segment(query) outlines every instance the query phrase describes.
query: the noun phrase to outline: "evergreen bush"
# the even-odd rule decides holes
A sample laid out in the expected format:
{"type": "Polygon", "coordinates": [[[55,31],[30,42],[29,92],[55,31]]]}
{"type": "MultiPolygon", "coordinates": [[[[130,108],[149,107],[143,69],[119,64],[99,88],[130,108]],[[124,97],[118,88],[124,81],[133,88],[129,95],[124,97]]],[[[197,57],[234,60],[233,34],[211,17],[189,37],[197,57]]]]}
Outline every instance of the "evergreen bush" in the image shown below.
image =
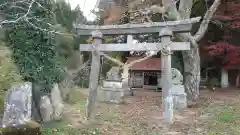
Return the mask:
{"type": "MultiPolygon", "coordinates": [[[[35,0],[45,8],[40,7],[36,4],[34,4],[31,10],[32,11],[29,15],[28,20],[21,20],[17,23],[10,24],[6,26],[8,28],[6,32],[6,40],[7,46],[11,48],[13,53],[12,56],[20,70],[21,75],[23,76],[25,81],[28,81],[43,85],[45,90],[47,90],[47,94],[51,88],[52,84],[60,81],[60,74],[61,72],[59,63],[57,62],[56,49],[57,44],[55,38],[55,34],[49,31],[55,30],[48,25],[50,24],[54,24],[53,15],[51,12],[52,6],[51,0],[45,1],[35,0]],[[42,19],[44,21],[38,21],[42,19]],[[42,30],[46,29],[47,31],[42,30]]],[[[13,13],[18,11],[10,11],[13,13]]]]}
{"type": "Polygon", "coordinates": [[[21,83],[23,81],[21,76],[18,70],[18,69],[14,63],[14,62],[11,58],[11,51],[6,47],[5,47],[2,42],[2,45],[0,45],[0,113],[4,112],[3,111],[4,99],[5,91],[7,91],[11,86],[12,85],[16,83],[21,83]]]}

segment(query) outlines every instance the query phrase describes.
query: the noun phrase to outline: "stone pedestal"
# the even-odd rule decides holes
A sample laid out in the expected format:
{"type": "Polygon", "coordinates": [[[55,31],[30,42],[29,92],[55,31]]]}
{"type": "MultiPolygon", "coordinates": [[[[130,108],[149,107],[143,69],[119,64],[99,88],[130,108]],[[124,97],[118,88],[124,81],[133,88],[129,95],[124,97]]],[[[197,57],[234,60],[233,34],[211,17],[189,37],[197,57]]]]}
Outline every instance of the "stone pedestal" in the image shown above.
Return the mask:
{"type": "Polygon", "coordinates": [[[187,107],[187,100],[185,90],[183,85],[173,85],[171,90],[172,90],[173,101],[173,105],[174,109],[182,109],[187,107]]]}
{"type": "Polygon", "coordinates": [[[103,81],[103,85],[99,90],[99,101],[105,102],[118,103],[122,103],[124,98],[124,94],[125,90],[122,87],[122,82],[120,81],[103,81]]]}
{"type": "Polygon", "coordinates": [[[173,105],[174,109],[182,109],[187,107],[187,99],[184,86],[182,84],[183,80],[183,76],[182,76],[180,71],[178,69],[172,68],[172,86],[171,90],[173,98],[173,105]]]}

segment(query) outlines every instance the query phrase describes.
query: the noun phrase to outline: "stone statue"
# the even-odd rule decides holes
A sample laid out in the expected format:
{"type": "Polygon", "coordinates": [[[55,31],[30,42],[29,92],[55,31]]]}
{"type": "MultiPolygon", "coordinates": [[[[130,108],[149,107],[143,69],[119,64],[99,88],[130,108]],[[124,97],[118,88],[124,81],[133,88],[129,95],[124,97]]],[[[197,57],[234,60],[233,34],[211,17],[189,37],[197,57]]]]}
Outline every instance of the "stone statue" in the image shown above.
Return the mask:
{"type": "Polygon", "coordinates": [[[107,71],[107,79],[105,80],[114,81],[121,81],[120,70],[118,67],[112,67],[109,71],[108,73],[107,71]]]}
{"type": "Polygon", "coordinates": [[[183,77],[181,73],[178,69],[174,68],[172,68],[172,83],[173,85],[182,84],[183,82],[183,77]]]}

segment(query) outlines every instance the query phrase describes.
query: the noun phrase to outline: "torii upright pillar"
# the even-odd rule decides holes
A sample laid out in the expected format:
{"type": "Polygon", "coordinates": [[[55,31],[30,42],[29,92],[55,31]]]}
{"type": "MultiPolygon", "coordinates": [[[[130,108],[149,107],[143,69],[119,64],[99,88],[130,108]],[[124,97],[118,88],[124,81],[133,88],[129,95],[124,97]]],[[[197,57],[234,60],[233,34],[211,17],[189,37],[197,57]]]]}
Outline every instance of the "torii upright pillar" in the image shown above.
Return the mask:
{"type": "Polygon", "coordinates": [[[172,80],[171,61],[171,50],[169,45],[171,44],[171,38],[173,34],[171,30],[167,28],[166,29],[162,29],[159,33],[159,35],[161,38],[161,42],[163,45],[163,50],[161,51],[162,67],[162,81],[161,79],[162,85],[162,92],[163,104],[162,102],[163,108],[163,115],[165,123],[170,124],[174,123],[173,122],[173,99],[171,90],[172,86],[172,80]]]}

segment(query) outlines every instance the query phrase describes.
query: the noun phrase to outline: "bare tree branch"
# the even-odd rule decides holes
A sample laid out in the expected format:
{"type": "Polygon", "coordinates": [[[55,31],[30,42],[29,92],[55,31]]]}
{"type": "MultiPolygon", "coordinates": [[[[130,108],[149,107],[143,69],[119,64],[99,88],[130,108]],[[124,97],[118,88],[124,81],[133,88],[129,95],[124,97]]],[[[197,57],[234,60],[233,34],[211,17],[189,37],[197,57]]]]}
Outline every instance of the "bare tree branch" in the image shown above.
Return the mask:
{"type": "Polygon", "coordinates": [[[175,0],[162,0],[163,7],[167,10],[169,18],[170,19],[182,20],[181,19],[181,18],[177,10],[176,5],[176,4],[178,0],[174,1],[175,0]]]}
{"type": "Polygon", "coordinates": [[[199,27],[198,31],[194,36],[194,40],[198,42],[198,41],[202,40],[201,39],[204,35],[207,30],[208,26],[208,25],[210,21],[213,16],[213,15],[216,11],[221,2],[221,0],[215,0],[214,2],[206,13],[200,25],[200,29],[199,27]]]}
{"type": "Polygon", "coordinates": [[[50,12],[52,13],[50,14],[55,14],[51,11],[50,11],[44,7],[38,2],[35,0],[31,0],[30,4],[28,1],[30,0],[21,0],[23,1],[7,2],[5,3],[0,5],[0,7],[8,6],[9,4],[10,8],[16,8],[21,9],[26,11],[26,13],[17,13],[13,15],[5,13],[1,13],[2,15],[15,17],[18,19],[12,20],[6,20],[0,21],[0,26],[4,24],[17,23],[20,21],[24,21],[31,26],[36,29],[42,31],[46,32],[51,33],[62,35],[78,36],[78,35],[66,33],[61,32],[53,30],[49,30],[51,29],[55,26],[54,25],[49,23],[44,22],[44,20],[41,20],[36,17],[30,17],[29,14],[32,13],[31,10],[34,3],[38,5],[38,7],[39,7],[50,12]],[[41,28],[34,24],[33,24],[31,20],[33,20],[33,19],[39,22],[42,22],[48,25],[49,27],[49,29],[47,29],[41,28]],[[22,7],[15,4],[24,4],[29,8],[22,7]],[[20,14],[24,14],[22,15],[20,17],[20,14]]]}
{"type": "MultiPolygon", "coordinates": [[[[23,19],[27,17],[31,10],[32,6],[35,2],[35,0],[32,0],[29,6],[27,11],[24,15],[20,17],[15,20],[10,20],[12,21],[6,20],[5,20],[1,22],[0,21],[0,25],[8,23],[16,23],[23,19]]],[[[21,1],[24,2],[26,1],[21,1]]],[[[9,4],[8,2],[7,4],[9,4]]]]}
{"type": "MultiPolygon", "coordinates": [[[[197,43],[204,35],[208,27],[208,25],[213,15],[217,9],[221,1],[222,0],[215,0],[211,7],[210,8],[205,15],[198,31],[195,35],[196,36],[193,36],[189,33],[178,33],[177,36],[181,39],[185,41],[187,41],[191,42],[192,47],[198,47],[198,43],[197,43]]],[[[176,6],[172,6],[170,9],[174,10],[171,12],[175,14],[171,14],[174,19],[177,20],[182,19],[182,17],[186,17],[190,16],[192,5],[193,4],[192,0],[181,0],[180,3],[179,12],[182,14],[176,13],[176,6]]],[[[165,4],[164,7],[167,7],[170,3],[172,1],[164,0],[162,1],[166,1],[162,3],[165,4]]],[[[172,3],[171,5],[173,5],[172,3]]]]}
{"type": "MultiPolygon", "coordinates": [[[[41,28],[35,25],[30,21],[29,22],[29,18],[25,18],[25,21],[29,23],[28,24],[32,26],[34,28],[45,32],[57,34],[62,35],[76,36],[78,36],[78,35],[66,33],[53,30],[52,30],[41,28]]],[[[52,25],[50,24],[48,23],[48,25],[52,25]]]]}

